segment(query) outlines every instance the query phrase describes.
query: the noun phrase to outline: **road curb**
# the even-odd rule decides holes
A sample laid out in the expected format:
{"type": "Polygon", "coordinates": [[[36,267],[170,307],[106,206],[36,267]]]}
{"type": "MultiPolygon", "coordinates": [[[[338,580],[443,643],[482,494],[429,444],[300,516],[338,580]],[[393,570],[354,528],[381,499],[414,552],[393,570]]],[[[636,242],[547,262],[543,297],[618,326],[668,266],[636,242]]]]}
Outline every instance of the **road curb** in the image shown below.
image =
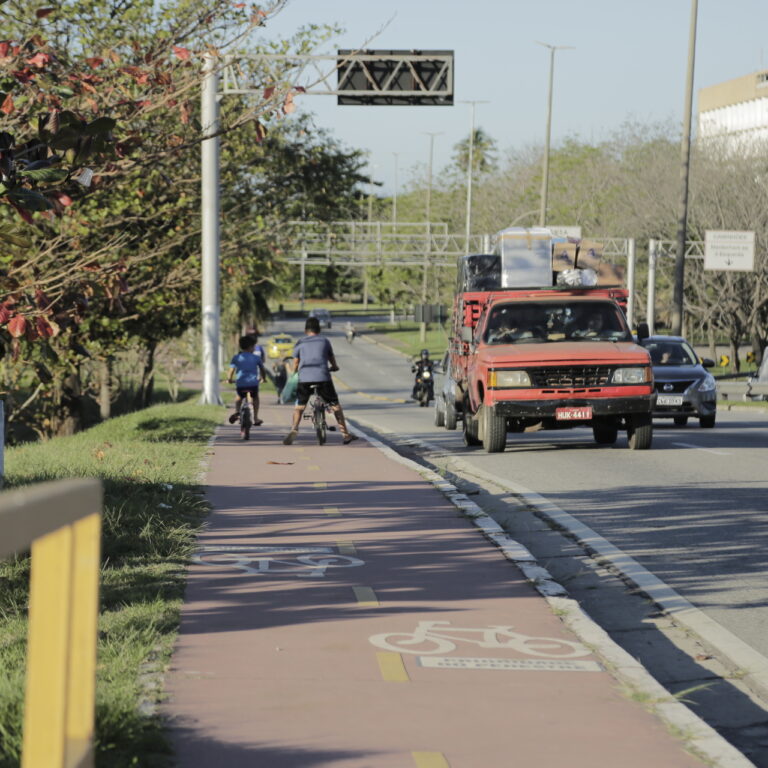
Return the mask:
{"type": "MultiPolygon", "coordinates": [[[[643,695],[646,705],[696,755],[719,768],[755,768],[754,764],[715,730],[665,689],[642,664],[618,645],[581,607],[522,544],[513,539],[479,506],[438,473],[400,454],[397,450],[355,426],[356,422],[379,435],[397,437],[362,419],[349,420],[354,431],[387,456],[415,471],[437,489],[495,545],[500,549],[505,558],[517,565],[536,590],[542,595],[552,609],[585,645],[593,649],[614,678],[631,690],[643,695]]],[[[560,510],[559,521],[552,519],[558,527],[567,530],[562,524],[565,515],[585,532],[611,546],[607,541],[544,498],[511,483],[502,483],[499,478],[492,478],[495,484],[505,487],[520,498],[536,513],[540,513],[539,507],[533,504],[533,496],[550,511],[560,510]]],[[[430,450],[442,450],[429,442],[414,438],[402,441],[403,445],[422,446],[430,450]]],[[[632,559],[613,547],[627,562],[631,561],[660,584],[659,580],[632,559]]],[[[589,550],[594,550],[591,537],[588,542],[578,539],[579,543],[589,550]]],[[[487,475],[473,467],[471,473],[490,479],[487,475]]],[[[682,602],[674,617],[677,622],[682,614],[682,602]]],[[[676,596],[694,611],[701,613],[680,596],[676,596]]],[[[543,518],[550,519],[546,512],[540,512],[543,518]]]]}

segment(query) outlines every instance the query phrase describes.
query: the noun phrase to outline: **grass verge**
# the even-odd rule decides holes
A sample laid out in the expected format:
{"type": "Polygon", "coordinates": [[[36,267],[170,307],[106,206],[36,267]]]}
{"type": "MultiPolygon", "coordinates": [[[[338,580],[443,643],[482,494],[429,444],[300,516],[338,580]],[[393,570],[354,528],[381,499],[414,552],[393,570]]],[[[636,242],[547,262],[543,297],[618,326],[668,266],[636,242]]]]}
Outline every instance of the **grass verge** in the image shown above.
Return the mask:
{"type": "Polygon", "coordinates": [[[419,323],[405,323],[401,322],[394,326],[386,323],[370,323],[366,326],[369,332],[375,333],[379,340],[397,350],[405,353],[413,357],[417,357],[421,349],[428,349],[431,357],[435,360],[441,360],[448,345],[448,335],[445,329],[438,325],[432,325],[427,330],[425,342],[420,340],[419,323]]]}
{"type": "MultiPolygon", "coordinates": [[[[158,406],[116,418],[74,436],[9,449],[6,454],[6,480],[8,488],[60,478],[88,476],[102,478],[105,487],[97,679],[96,730],[96,765],[113,768],[128,766],[162,766],[169,763],[169,747],[153,705],[159,698],[158,677],[170,656],[183,596],[186,564],[193,547],[196,532],[207,511],[197,480],[205,445],[223,412],[218,406],[200,406],[192,400],[182,403],[158,406]]],[[[26,642],[26,618],[29,560],[25,555],[0,562],[0,722],[0,768],[19,765],[26,642]]]]}

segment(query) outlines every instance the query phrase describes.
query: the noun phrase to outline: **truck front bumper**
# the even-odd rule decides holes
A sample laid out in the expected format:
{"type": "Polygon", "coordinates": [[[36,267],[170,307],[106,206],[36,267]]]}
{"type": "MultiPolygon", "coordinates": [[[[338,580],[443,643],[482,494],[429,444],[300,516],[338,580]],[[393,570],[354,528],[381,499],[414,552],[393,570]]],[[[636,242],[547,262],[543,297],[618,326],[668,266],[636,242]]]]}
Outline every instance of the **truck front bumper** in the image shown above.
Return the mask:
{"type": "Polygon", "coordinates": [[[556,409],[564,407],[591,407],[593,418],[616,416],[621,416],[629,414],[651,414],[656,399],[654,395],[626,397],[622,398],[568,398],[548,400],[510,400],[498,401],[492,406],[495,413],[506,418],[539,420],[556,418],[556,409]]]}

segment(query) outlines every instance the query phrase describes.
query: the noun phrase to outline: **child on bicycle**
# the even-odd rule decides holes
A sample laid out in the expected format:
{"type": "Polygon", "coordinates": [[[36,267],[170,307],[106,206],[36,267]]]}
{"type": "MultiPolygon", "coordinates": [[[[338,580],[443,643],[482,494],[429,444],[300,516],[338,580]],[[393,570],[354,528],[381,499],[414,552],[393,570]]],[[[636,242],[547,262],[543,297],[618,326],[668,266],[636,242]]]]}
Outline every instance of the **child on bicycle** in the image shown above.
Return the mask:
{"type": "Polygon", "coordinates": [[[317,385],[317,391],[330,407],[342,433],[345,446],[358,438],[349,432],[330,373],[339,370],[330,341],[325,337],[320,335],[320,325],[317,317],[311,317],[306,320],[305,327],[306,335],[295,344],[294,351],[295,358],[294,369],[299,375],[296,403],[294,410],[291,429],[282,442],[286,445],[292,444],[298,433],[299,426],[314,385],[317,385]]]}
{"type": "Polygon", "coordinates": [[[231,384],[235,380],[237,397],[235,404],[235,412],[229,416],[229,423],[233,424],[239,419],[240,406],[248,391],[252,395],[254,415],[254,426],[259,426],[264,422],[258,418],[259,402],[258,392],[260,381],[266,381],[266,374],[264,364],[264,350],[257,342],[257,337],[246,335],[239,339],[240,352],[232,357],[227,381],[231,384]]]}

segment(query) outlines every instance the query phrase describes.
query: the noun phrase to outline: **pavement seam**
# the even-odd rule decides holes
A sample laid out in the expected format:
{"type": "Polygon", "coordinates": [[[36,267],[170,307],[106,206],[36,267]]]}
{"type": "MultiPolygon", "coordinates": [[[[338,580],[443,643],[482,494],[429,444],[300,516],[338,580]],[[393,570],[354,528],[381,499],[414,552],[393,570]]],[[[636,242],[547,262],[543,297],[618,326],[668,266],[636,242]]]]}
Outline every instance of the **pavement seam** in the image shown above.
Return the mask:
{"type": "MultiPolygon", "coordinates": [[[[551,609],[577,637],[603,661],[610,674],[618,681],[645,698],[644,704],[695,754],[719,768],[756,768],[753,763],[713,728],[665,689],[640,662],[618,645],[581,607],[522,544],[511,538],[484,510],[438,473],[400,454],[397,450],[358,428],[350,418],[350,428],[388,457],[415,471],[437,489],[478,528],[482,534],[500,549],[505,558],[517,565],[536,590],[544,597],[551,609]]],[[[664,584],[637,563],[586,526],[538,494],[526,490],[528,495],[521,494],[520,487],[493,477],[493,482],[511,491],[536,512],[541,511],[530,497],[536,497],[545,509],[542,513],[548,520],[548,512],[557,509],[590,536],[585,542],[580,536],[576,540],[588,550],[592,550],[595,539],[600,539],[622,556],[624,563],[631,561],[660,584],[664,584]]],[[[417,438],[406,438],[401,441],[404,445],[425,447],[442,452],[443,448],[417,438]]],[[[397,435],[360,419],[354,420],[379,434],[391,436],[396,442],[397,435]]],[[[472,472],[487,479],[487,475],[473,467],[472,472]]],[[[701,613],[683,598],[677,596],[695,611],[701,613]]],[[[674,615],[675,621],[680,617],[679,607],[674,615]]],[[[668,594],[674,592],[664,585],[668,594]]]]}

